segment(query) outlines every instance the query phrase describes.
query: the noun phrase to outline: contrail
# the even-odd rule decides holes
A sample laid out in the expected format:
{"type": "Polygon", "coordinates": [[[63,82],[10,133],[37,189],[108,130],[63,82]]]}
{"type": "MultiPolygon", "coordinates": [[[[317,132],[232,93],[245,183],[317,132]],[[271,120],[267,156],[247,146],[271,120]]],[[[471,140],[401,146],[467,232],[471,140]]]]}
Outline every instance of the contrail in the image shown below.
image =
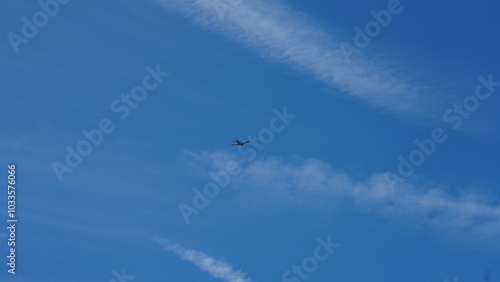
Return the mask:
{"type": "Polygon", "coordinates": [[[214,277],[230,282],[250,282],[253,280],[246,278],[246,274],[237,269],[237,271],[233,270],[232,266],[221,260],[217,260],[205,253],[191,249],[187,249],[178,244],[171,243],[169,240],[156,237],[152,239],[162,246],[166,250],[173,253],[182,259],[190,262],[202,270],[214,277]]]}
{"type": "Polygon", "coordinates": [[[264,57],[284,63],[293,68],[313,76],[317,79],[352,96],[359,98],[378,108],[400,116],[427,118],[435,114],[439,103],[434,99],[437,94],[426,86],[417,85],[402,74],[402,70],[393,69],[358,58],[353,61],[348,61],[339,46],[341,42],[334,39],[332,35],[318,26],[310,17],[283,4],[278,1],[246,0],[152,0],[165,8],[184,14],[200,25],[224,34],[233,39],[259,51],[264,57]]]}

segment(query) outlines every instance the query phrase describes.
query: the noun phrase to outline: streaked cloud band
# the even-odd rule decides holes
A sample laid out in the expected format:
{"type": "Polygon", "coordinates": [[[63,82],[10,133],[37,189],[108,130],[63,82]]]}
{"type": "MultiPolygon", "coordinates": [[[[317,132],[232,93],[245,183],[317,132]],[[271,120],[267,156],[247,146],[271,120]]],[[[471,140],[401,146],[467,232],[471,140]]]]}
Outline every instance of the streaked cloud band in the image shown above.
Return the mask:
{"type": "Polygon", "coordinates": [[[229,282],[251,282],[251,279],[247,278],[245,274],[239,270],[233,270],[232,266],[222,260],[216,259],[203,252],[191,249],[187,249],[176,243],[172,243],[168,240],[155,237],[154,240],[166,250],[176,255],[183,260],[190,262],[196,266],[201,270],[216,278],[229,282]]]}
{"type": "Polygon", "coordinates": [[[430,90],[428,86],[411,81],[412,74],[406,74],[402,71],[386,66],[382,62],[374,63],[360,57],[352,61],[347,60],[339,45],[343,43],[329,32],[325,31],[313,20],[308,16],[278,1],[263,1],[259,0],[245,1],[201,0],[153,0],[168,9],[179,12],[190,17],[194,22],[218,32],[223,33],[247,46],[257,49],[264,57],[282,62],[295,69],[309,74],[331,86],[363,100],[376,107],[397,115],[428,118],[435,113],[435,107],[439,105],[435,100],[435,95],[429,95],[430,90]]]}

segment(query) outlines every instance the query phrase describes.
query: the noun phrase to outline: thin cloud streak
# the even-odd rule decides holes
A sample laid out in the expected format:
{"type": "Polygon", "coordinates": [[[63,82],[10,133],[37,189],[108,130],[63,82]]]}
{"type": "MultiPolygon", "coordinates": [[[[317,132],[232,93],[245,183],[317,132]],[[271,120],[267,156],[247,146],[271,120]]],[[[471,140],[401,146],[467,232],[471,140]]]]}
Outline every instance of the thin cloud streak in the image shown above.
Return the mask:
{"type": "Polygon", "coordinates": [[[334,39],[330,33],[325,31],[306,15],[287,6],[277,1],[263,1],[259,0],[245,1],[199,0],[152,0],[170,10],[176,11],[188,16],[195,22],[203,26],[224,34],[248,46],[258,49],[263,56],[275,60],[285,63],[293,68],[309,74],[333,87],[366,101],[372,105],[394,114],[407,117],[421,117],[428,118],[436,113],[438,106],[438,102],[429,97],[437,95],[423,95],[432,92],[428,87],[418,86],[414,83],[408,82],[408,78],[402,78],[401,71],[375,64],[359,58],[349,63],[339,47],[340,41],[334,39]],[[238,2],[233,6],[226,4],[232,2],[238,2]]]}
{"type": "Polygon", "coordinates": [[[166,250],[176,255],[183,260],[189,261],[203,271],[216,278],[218,278],[228,282],[251,282],[252,280],[246,277],[246,274],[241,272],[240,270],[236,271],[233,270],[232,266],[221,260],[217,260],[205,253],[191,249],[187,249],[178,244],[171,243],[169,240],[156,237],[152,239],[162,246],[166,250]]]}

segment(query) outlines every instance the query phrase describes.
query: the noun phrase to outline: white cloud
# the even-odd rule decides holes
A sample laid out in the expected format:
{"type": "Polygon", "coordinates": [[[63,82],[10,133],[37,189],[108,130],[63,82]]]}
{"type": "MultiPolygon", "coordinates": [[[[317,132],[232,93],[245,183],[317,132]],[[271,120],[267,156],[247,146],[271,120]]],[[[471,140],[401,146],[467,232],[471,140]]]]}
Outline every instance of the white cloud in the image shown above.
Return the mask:
{"type": "MultiPolygon", "coordinates": [[[[500,238],[500,206],[492,203],[492,199],[475,193],[467,192],[454,187],[455,196],[446,191],[453,189],[447,187],[425,184],[416,176],[414,181],[409,179],[403,184],[398,185],[395,190],[391,189],[382,173],[372,175],[365,180],[357,181],[348,175],[334,168],[327,163],[317,159],[311,158],[300,163],[290,164],[279,158],[271,157],[264,159],[259,159],[247,164],[242,160],[240,164],[243,168],[243,172],[237,177],[232,178],[229,186],[241,188],[241,191],[258,194],[258,198],[271,199],[276,202],[284,202],[312,206],[320,206],[321,201],[326,201],[331,205],[343,203],[355,204],[354,207],[372,212],[378,212],[385,216],[418,225],[426,225],[445,231],[445,235],[450,235],[461,239],[486,240],[490,242],[500,238]]],[[[237,159],[236,154],[225,151],[220,151],[216,153],[202,153],[203,157],[212,156],[217,163],[237,159]]]]}
{"type": "Polygon", "coordinates": [[[217,260],[205,253],[191,249],[187,249],[178,244],[175,244],[166,239],[155,238],[153,239],[166,250],[176,255],[183,260],[189,261],[200,269],[206,272],[212,276],[229,282],[251,282],[252,280],[246,277],[246,274],[237,269],[237,271],[233,270],[232,266],[221,260],[217,260]]]}
{"type": "Polygon", "coordinates": [[[320,27],[308,16],[277,1],[254,0],[250,1],[228,0],[153,0],[166,8],[183,13],[199,24],[225,34],[234,39],[246,45],[257,49],[265,57],[285,63],[293,68],[310,74],[329,85],[362,99],[375,106],[398,115],[428,117],[434,114],[439,106],[435,99],[436,93],[430,94],[430,89],[408,81],[409,75],[405,78],[401,70],[364,60],[359,57],[355,61],[348,62],[339,47],[340,41],[331,34],[320,27]]]}

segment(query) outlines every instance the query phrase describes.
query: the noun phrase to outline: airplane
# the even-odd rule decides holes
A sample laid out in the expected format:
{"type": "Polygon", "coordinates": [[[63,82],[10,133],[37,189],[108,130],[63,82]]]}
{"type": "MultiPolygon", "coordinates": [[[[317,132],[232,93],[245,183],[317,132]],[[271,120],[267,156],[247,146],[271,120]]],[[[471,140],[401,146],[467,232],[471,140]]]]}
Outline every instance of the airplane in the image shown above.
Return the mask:
{"type": "Polygon", "coordinates": [[[232,142],[234,142],[237,144],[232,144],[230,145],[237,146],[242,146],[250,142],[251,141],[246,141],[242,142],[239,140],[237,139],[232,142]]]}

